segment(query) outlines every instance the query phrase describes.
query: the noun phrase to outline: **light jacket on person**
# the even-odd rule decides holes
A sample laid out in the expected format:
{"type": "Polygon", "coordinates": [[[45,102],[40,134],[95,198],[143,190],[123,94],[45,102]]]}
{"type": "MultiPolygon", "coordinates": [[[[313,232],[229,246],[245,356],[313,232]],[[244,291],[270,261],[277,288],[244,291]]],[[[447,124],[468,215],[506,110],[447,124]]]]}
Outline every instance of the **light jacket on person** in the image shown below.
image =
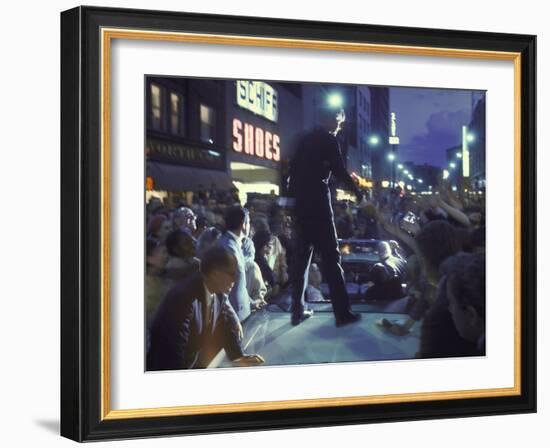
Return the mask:
{"type": "Polygon", "coordinates": [[[246,265],[241,246],[241,239],[231,232],[226,231],[220,238],[217,243],[231,252],[236,257],[238,268],[238,273],[234,285],[229,294],[229,300],[241,322],[251,314],[251,299],[248,293],[246,285],[246,265]]]}

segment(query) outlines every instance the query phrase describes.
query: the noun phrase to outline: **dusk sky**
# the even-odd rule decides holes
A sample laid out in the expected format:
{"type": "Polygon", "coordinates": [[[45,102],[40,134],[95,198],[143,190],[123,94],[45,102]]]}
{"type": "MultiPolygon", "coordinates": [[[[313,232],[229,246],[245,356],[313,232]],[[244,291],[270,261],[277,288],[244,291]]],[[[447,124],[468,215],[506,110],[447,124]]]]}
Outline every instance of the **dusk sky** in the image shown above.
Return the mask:
{"type": "MultiPolygon", "coordinates": [[[[446,149],[461,143],[462,125],[469,124],[472,112],[472,91],[465,90],[390,87],[390,111],[396,112],[397,131],[400,141],[398,157],[401,162],[412,161],[419,164],[427,163],[432,165],[441,166],[446,164],[446,149]]],[[[478,99],[481,92],[476,92],[478,99]]]]}

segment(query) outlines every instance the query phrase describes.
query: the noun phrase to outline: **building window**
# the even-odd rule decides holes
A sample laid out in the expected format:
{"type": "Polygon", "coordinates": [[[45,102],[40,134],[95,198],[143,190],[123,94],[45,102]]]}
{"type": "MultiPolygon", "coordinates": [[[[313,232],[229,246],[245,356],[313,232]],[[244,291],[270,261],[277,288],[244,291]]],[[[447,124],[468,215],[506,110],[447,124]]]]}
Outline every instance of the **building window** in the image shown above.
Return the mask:
{"type": "Polygon", "coordinates": [[[184,135],[184,112],[183,103],[184,103],[182,95],[172,92],[171,91],[170,98],[170,130],[172,134],[179,135],[184,135]]]}
{"type": "Polygon", "coordinates": [[[200,117],[201,121],[200,136],[202,141],[209,143],[214,143],[215,137],[215,113],[214,109],[201,103],[200,108],[200,117]]]}
{"type": "Polygon", "coordinates": [[[161,130],[162,124],[162,88],[155,84],[150,84],[151,90],[151,127],[156,130],[161,130]]]}

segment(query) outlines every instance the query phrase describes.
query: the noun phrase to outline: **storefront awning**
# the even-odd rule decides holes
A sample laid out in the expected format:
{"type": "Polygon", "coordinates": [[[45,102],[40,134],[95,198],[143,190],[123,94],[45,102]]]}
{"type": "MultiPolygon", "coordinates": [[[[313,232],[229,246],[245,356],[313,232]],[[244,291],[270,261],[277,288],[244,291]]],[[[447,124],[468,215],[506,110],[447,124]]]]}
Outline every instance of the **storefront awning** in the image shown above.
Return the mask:
{"type": "Polygon", "coordinates": [[[197,191],[201,185],[208,190],[214,182],[218,189],[231,189],[233,186],[231,178],[227,172],[221,171],[186,167],[184,166],[151,161],[147,161],[146,169],[147,173],[146,175],[152,177],[154,184],[154,189],[157,190],[174,192],[191,191],[197,191]]]}

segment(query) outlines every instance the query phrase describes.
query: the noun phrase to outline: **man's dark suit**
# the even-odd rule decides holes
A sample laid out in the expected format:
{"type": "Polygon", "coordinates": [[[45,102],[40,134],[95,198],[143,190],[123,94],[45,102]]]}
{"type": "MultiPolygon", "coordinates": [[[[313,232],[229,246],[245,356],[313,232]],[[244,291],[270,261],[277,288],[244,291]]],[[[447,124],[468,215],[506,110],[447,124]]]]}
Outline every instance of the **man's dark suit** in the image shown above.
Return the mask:
{"type": "Polygon", "coordinates": [[[171,289],[159,306],[150,325],[150,345],[147,357],[147,370],[166,370],[200,368],[205,368],[219,351],[224,348],[229,358],[234,359],[243,356],[238,333],[236,329],[239,319],[230,304],[226,295],[217,294],[213,300],[210,309],[210,318],[206,317],[206,291],[201,273],[196,273],[186,281],[180,283],[171,289]]]}
{"type": "Polygon", "coordinates": [[[341,259],[338,246],[328,181],[332,174],[350,190],[361,196],[359,191],[345,167],[336,137],[327,131],[319,128],[311,131],[302,137],[290,165],[289,194],[295,198],[295,243],[294,264],[292,268],[292,314],[299,317],[304,311],[304,293],[307,285],[309,266],[315,249],[320,253],[322,261],[322,273],[329,286],[331,300],[335,316],[340,319],[350,313],[350,304],[340,263],[341,259]]]}

